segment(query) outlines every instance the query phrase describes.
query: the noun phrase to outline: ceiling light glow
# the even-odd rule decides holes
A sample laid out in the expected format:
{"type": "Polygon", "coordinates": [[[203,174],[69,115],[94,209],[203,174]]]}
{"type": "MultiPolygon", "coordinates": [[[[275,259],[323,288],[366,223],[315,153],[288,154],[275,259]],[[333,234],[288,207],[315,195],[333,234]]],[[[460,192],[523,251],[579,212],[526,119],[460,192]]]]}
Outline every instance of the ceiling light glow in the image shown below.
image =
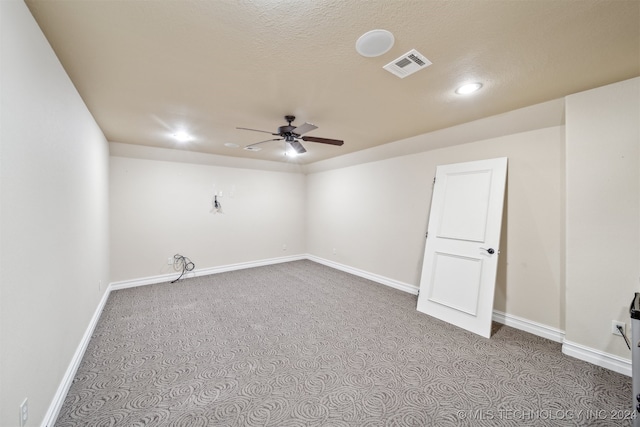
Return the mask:
{"type": "Polygon", "coordinates": [[[187,132],[183,131],[179,131],[175,133],[174,132],[173,136],[178,142],[182,142],[183,143],[191,140],[193,138],[187,132]]]}
{"type": "Polygon", "coordinates": [[[457,88],[455,92],[460,95],[464,95],[469,94],[475,92],[484,86],[478,82],[474,82],[476,83],[471,83],[463,85],[457,88]]]}

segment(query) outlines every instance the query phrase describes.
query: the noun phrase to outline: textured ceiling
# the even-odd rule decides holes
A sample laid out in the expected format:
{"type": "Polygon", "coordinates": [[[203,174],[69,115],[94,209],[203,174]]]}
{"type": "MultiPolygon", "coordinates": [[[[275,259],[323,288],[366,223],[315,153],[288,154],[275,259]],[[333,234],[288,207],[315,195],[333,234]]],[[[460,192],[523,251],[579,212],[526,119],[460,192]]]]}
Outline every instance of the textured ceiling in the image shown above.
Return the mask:
{"type": "Polygon", "coordinates": [[[75,85],[109,141],[280,161],[314,162],[523,107],[640,75],[640,1],[611,1],[473,0],[469,1],[387,0],[240,0],[178,1],[26,0],[29,7],[75,85]],[[293,125],[309,121],[319,127],[306,135],[345,140],[343,147],[306,142],[307,153],[293,160],[283,157],[284,142],[267,142],[258,153],[224,146],[225,142],[245,145],[268,139],[270,135],[235,129],[239,126],[275,132],[286,113],[298,116],[293,125]],[[364,32],[379,28],[391,31],[395,37],[393,49],[378,58],[365,58],[355,52],[355,42],[364,32]],[[434,63],[429,67],[401,80],[381,67],[414,48],[434,63]],[[466,81],[481,81],[485,87],[473,96],[454,95],[455,87],[466,81]],[[190,132],[195,139],[181,146],[170,136],[182,128],[190,132]]]}

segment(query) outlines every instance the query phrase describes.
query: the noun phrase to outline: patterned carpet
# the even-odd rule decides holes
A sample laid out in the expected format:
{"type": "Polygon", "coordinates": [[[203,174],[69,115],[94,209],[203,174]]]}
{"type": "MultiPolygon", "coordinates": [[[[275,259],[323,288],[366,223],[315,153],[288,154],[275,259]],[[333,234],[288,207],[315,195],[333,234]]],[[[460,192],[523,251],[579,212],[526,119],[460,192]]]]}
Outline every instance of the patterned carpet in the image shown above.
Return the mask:
{"type": "Polygon", "coordinates": [[[504,326],[495,325],[492,339],[485,339],[415,311],[417,297],[310,261],[300,261],[183,280],[174,284],[152,285],[112,292],[58,418],[56,426],[282,426],[503,426],[630,425],[631,378],[562,355],[560,344],[504,326]]]}

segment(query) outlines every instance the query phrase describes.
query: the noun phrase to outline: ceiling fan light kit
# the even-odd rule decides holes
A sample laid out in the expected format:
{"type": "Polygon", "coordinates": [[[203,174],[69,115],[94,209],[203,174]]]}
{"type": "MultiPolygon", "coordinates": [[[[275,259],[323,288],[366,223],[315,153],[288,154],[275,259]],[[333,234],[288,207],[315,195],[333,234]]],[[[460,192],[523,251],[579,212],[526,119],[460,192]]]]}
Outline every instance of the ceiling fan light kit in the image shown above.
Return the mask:
{"type": "Polygon", "coordinates": [[[240,127],[235,129],[247,130],[257,132],[266,133],[279,137],[257,142],[247,146],[243,149],[250,151],[259,151],[261,148],[256,145],[267,142],[284,140],[298,155],[306,152],[306,150],[299,140],[341,146],[345,143],[341,140],[339,140],[302,135],[317,128],[317,126],[306,122],[298,127],[291,124],[295,119],[294,115],[287,115],[283,118],[289,123],[278,128],[276,133],[255,129],[240,127]]]}
{"type": "Polygon", "coordinates": [[[185,131],[177,131],[172,135],[174,139],[176,139],[178,142],[183,143],[190,141],[192,138],[190,134],[185,131]]]}
{"type": "Polygon", "coordinates": [[[284,156],[292,158],[295,157],[296,157],[300,154],[292,148],[291,148],[284,150],[284,156]]]}

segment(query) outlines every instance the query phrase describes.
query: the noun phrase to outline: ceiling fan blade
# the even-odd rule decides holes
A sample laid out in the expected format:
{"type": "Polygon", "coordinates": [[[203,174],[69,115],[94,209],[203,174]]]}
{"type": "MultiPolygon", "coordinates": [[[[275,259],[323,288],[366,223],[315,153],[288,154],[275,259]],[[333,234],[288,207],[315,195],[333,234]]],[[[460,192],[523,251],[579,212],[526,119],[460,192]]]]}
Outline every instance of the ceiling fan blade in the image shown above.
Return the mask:
{"type": "Polygon", "coordinates": [[[338,146],[342,146],[344,143],[344,141],[340,140],[331,139],[315,137],[311,136],[304,136],[300,138],[305,141],[315,142],[320,143],[329,144],[338,146]]]}
{"type": "Polygon", "coordinates": [[[258,132],[267,133],[273,135],[279,135],[276,133],[274,133],[266,131],[254,129],[241,127],[236,127],[236,129],[245,130],[253,131],[258,132]]]}
{"type": "Polygon", "coordinates": [[[248,147],[250,147],[267,142],[274,141],[279,141],[283,139],[284,138],[278,138],[274,139],[271,139],[258,142],[254,143],[251,144],[246,146],[245,148],[248,147]]]}
{"type": "Polygon", "coordinates": [[[299,126],[292,130],[292,133],[294,133],[298,135],[301,135],[310,131],[317,129],[317,126],[307,122],[305,122],[305,123],[299,126]]]}
{"type": "Polygon", "coordinates": [[[291,147],[299,154],[305,153],[306,151],[306,150],[299,141],[295,140],[292,142],[290,142],[291,147]]]}

